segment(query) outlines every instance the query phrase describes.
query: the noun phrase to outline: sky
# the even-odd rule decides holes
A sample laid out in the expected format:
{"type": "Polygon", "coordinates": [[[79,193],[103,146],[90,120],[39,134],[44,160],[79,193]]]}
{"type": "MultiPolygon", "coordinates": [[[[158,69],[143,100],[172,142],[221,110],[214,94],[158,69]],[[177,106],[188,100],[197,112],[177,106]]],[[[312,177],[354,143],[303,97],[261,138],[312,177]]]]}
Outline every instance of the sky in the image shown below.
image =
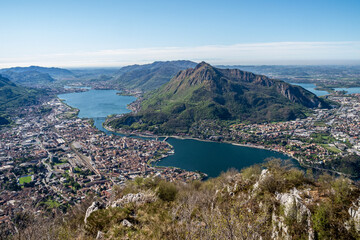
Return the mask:
{"type": "Polygon", "coordinates": [[[51,0],[0,0],[0,68],[32,65],[70,67],[112,67],[153,62],[154,61],[183,59],[197,61],[206,61],[212,64],[250,65],[303,64],[360,64],[360,0],[245,0],[225,0],[221,1],[203,0],[182,1],[156,0],[149,1],[131,0],[51,0]]]}

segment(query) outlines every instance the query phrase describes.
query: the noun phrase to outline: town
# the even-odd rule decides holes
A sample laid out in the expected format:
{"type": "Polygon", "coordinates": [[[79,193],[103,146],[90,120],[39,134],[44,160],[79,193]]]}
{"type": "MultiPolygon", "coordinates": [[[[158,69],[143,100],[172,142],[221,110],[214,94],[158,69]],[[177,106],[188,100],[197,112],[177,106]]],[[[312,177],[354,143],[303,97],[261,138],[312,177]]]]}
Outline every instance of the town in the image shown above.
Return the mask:
{"type": "Polygon", "coordinates": [[[349,166],[338,169],[336,165],[340,162],[346,164],[345,160],[352,157],[355,159],[360,159],[360,139],[358,138],[360,131],[360,94],[345,94],[336,92],[326,97],[335,104],[332,109],[317,109],[306,118],[283,122],[254,124],[240,123],[233,124],[229,126],[213,121],[202,121],[193,126],[190,130],[191,135],[195,138],[227,142],[252,147],[263,148],[276,151],[281,152],[300,162],[301,165],[317,169],[327,169],[327,171],[345,175],[349,177],[359,177],[357,169],[349,166]]]}
{"type": "Polygon", "coordinates": [[[93,127],[91,119],[83,119],[77,118],[78,111],[65,104],[57,98],[40,105],[23,108],[22,117],[17,118],[15,124],[12,128],[0,132],[1,141],[0,146],[0,180],[1,184],[0,201],[0,223],[10,223],[10,219],[18,212],[41,206],[45,209],[50,209],[54,208],[65,209],[69,206],[81,202],[86,195],[93,194],[103,198],[110,198],[112,186],[124,184],[126,180],[138,177],[159,177],[171,181],[176,180],[189,181],[202,178],[201,174],[176,168],[152,166],[152,162],[167,156],[173,153],[172,146],[165,141],[117,136],[113,135],[109,136],[93,127]]]}

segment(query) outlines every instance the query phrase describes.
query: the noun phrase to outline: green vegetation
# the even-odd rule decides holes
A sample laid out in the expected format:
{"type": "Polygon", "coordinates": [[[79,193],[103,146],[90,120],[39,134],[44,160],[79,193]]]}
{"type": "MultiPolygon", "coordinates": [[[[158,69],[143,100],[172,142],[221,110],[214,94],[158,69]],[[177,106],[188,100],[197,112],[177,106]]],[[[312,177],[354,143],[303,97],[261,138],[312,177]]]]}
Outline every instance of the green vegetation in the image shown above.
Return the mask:
{"type": "Polygon", "coordinates": [[[343,152],[339,149],[333,146],[329,146],[328,144],[319,144],[330,152],[332,152],[336,154],[336,153],[340,153],[343,152]]]}
{"type": "Polygon", "coordinates": [[[82,187],[81,186],[78,182],[76,182],[74,178],[70,176],[69,175],[68,173],[64,173],[63,176],[63,177],[67,179],[66,180],[63,184],[65,187],[69,187],[70,188],[74,191],[78,190],[82,187]]]}
{"type": "Polygon", "coordinates": [[[136,89],[144,91],[154,90],[166,83],[181,70],[183,70],[191,67],[195,67],[196,63],[189,61],[169,61],[165,62],[155,62],[151,64],[139,65],[133,65],[124,67],[120,69],[118,73],[115,73],[116,83],[123,87],[127,89],[136,89]]]}
{"type": "Polygon", "coordinates": [[[42,204],[46,204],[44,205],[49,206],[47,207],[51,209],[58,208],[60,205],[60,203],[54,200],[49,199],[50,200],[48,200],[42,204]]]}
{"type": "Polygon", "coordinates": [[[325,144],[323,145],[335,142],[336,140],[335,138],[330,135],[332,134],[326,133],[312,133],[310,136],[311,139],[309,141],[313,143],[325,144]]]}
{"type": "Polygon", "coordinates": [[[19,183],[20,185],[24,185],[26,183],[30,183],[32,181],[32,177],[30,176],[25,176],[27,177],[23,177],[19,178],[19,183]]]}
{"type": "Polygon", "coordinates": [[[136,114],[128,114],[118,119],[111,120],[108,124],[112,127],[141,131],[147,130],[157,133],[187,133],[194,123],[203,120],[208,120],[262,122],[282,121],[305,117],[312,107],[329,107],[326,102],[300,87],[291,85],[281,81],[267,78],[267,77],[237,70],[217,69],[205,63],[201,63],[194,68],[182,71],[175,76],[170,82],[159,89],[146,95],[141,105],[141,110],[136,114]]]}
{"type": "Polygon", "coordinates": [[[90,170],[88,169],[83,170],[77,167],[75,167],[73,171],[75,173],[83,176],[87,176],[95,174],[90,170]]]}
{"type": "Polygon", "coordinates": [[[357,154],[353,154],[343,157],[339,157],[326,164],[325,163],[325,167],[332,169],[336,169],[335,170],[343,173],[348,174],[351,176],[358,177],[356,178],[360,177],[360,156],[356,155],[357,154]]]}
{"type": "Polygon", "coordinates": [[[9,80],[10,79],[5,78],[0,75],[0,126],[5,125],[10,123],[9,117],[13,115],[14,111],[18,110],[19,107],[27,106],[38,103],[40,97],[45,95],[44,91],[33,89],[18,86],[9,80]]]}
{"type": "Polygon", "coordinates": [[[50,163],[52,166],[62,165],[63,164],[67,163],[69,162],[65,159],[60,159],[56,156],[53,156],[50,163]]]}
{"type": "Polygon", "coordinates": [[[159,198],[164,201],[168,201],[169,202],[174,201],[178,191],[175,185],[171,183],[167,182],[161,182],[163,183],[159,184],[158,193],[159,198]]]}

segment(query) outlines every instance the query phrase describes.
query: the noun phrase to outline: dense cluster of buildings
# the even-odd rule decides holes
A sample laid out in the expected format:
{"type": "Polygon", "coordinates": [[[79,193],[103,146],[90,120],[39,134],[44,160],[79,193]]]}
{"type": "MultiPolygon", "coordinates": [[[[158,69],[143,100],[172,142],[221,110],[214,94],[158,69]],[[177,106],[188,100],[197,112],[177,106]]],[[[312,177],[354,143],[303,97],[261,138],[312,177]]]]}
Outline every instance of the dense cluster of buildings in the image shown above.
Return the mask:
{"type": "Polygon", "coordinates": [[[318,163],[324,163],[332,160],[340,156],[344,156],[350,154],[355,154],[360,155],[360,139],[358,138],[360,131],[360,94],[355,94],[351,95],[330,95],[328,99],[339,105],[337,108],[329,109],[317,109],[314,114],[304,119],[300,119],[292,121],[275,123],[261,124],[239,124],[233,125],[227,137],[244,144],[257,145],[285,153],[295,158],[300,161],[309,164],[318,163]]]}
{"type": "Polygon", "coordinates": [[[65,208],[70,204],[79,203],[86,195],[91,193],[104,198],[109,197],[114,184],[119,185],[124,184],[127,179],[150,176],[163,178],[169,180],[177,180],[190,181],[201,177],[198,173],[190,172],[175,168],[159,167],[152,166],[151,162],[167,156],[173,152],[172,147],[165,141],[107,135],[93,127],[91,119],[80,119],[76,117],[78,110],[68,106],[58,99],[54,99],[39,106],[34,106],[27,108],[22,117],[17,119],[12,127],[0,132],[0,181],[1,185],[0,198],[0,222],[7,222],[16,212],[41,206],[48,208],[65,208]]]}

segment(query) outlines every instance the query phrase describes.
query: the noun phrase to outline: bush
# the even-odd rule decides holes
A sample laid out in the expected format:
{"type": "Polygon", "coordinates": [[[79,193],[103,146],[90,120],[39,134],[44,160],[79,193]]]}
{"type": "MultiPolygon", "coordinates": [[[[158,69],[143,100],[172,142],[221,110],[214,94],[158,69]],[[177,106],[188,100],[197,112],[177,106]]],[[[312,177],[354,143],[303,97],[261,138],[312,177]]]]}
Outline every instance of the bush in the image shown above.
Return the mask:
{"type": "Polygon", "coordinates": [[[241,170],[241,175],[242,173],[243,178],[251,180],[256,180],[259,176],[261,173],[262,169],[260,165],[254,165],[247,168],[241,170]]]}
{"type": "Polygon", "coordinates": [[[161,199],[164,201],[170,202],[175,200],[176,196],[178,192],[177,188],[176,187],[173,183],[167,182],[161,182],[159,185],[159,187],[157,193],[160,199],[161,199]]]}

